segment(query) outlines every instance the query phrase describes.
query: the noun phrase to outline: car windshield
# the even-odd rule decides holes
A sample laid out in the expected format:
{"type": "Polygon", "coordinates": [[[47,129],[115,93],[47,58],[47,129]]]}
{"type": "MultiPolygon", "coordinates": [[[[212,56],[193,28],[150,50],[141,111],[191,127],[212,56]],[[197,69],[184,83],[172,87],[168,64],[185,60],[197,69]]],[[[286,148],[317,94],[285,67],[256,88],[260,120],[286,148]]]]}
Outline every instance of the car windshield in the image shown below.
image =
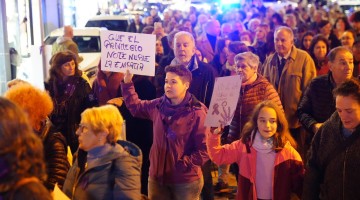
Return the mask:
{"type": "MultiPolygon", "coordinates": [[[[74,42],[78,45],[79,53],[83,53],[100,52],[101,50],[100,41],[100,37],[98,36],[74,36],[73,39],[74,42]]],[[[47,45],[51,45],[56,41],[57,37],[49,37],[45,40],[45,44],[47,45]]]]}
{"type": "Polygon", "coordinates": [[[109,30],[116,31],[120,31],[125,32],[127,28],[128,24],[127,20],[91,20],[86,23],[85,27],[104,27],[108,29],[109,30]]]}

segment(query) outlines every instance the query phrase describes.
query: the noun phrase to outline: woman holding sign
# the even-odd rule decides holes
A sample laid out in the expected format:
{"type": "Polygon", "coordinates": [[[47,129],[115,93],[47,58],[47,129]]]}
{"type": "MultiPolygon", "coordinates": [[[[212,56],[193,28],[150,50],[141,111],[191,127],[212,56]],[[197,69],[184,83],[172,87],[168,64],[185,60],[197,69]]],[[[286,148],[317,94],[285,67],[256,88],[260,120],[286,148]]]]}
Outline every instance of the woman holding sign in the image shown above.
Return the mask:
{"type": "Polygon", "coordinates": [[[150,164],[148,190],[150,199],[163,200],[171,199],[178,200],[194,200],[199,199],[200,194],[203,184],[203,178],[201,169],[201,165],[208,160],[206,148],[206,134],[207,130],[204,125],[207,108],[192,95],[188,90],[191,82],[192,76],[191,72],[183,65],[165,67],[166,76],[164,89],[166,93],[161,97],[150,101],[140,100],[131,80],[132,76],[129,71],[125,74],[124,81],[121,86],[125,104],[128,108],[133,116],[152,120],[153,124],[153,142],[150,153],[150,164]]]}
{"type": "Polygon", "coordinates": [[[245,126],[242,132],[242,138],[230,144],[221,146],[220,143],[220,135],[223,129],[219,128],[212,131],[208,136],[208,152],[212,160],[217,164],[230,164],[235,162],[239,165],[240,171],[238,175],[238,180],[237,199],[258,199],[269,200],[290,199],[295,195],[301,197],[304,169],[303,163],[299,154],[294,148],[296,145],[295,141],[291,136],[288,129],[288,124],[283,112],[276,104],[271,101],[263,101],[255,107],[249,121],[245,126]]]}

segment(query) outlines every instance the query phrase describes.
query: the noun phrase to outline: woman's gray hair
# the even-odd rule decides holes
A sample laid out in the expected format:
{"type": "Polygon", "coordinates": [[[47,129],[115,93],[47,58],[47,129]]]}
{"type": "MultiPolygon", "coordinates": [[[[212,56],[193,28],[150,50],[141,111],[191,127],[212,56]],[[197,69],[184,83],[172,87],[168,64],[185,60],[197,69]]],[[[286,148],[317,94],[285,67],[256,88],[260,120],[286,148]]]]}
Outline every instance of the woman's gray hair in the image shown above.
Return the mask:
{"type": "Polygon", "coordinates": [[[237,54],[234,58],[235,63],[238,63],[240,61],[246,61],[247,64],[254,69],[257,70],[260,63],[259,57],[255,54],[251,52],[245,52],[237,54]]]}

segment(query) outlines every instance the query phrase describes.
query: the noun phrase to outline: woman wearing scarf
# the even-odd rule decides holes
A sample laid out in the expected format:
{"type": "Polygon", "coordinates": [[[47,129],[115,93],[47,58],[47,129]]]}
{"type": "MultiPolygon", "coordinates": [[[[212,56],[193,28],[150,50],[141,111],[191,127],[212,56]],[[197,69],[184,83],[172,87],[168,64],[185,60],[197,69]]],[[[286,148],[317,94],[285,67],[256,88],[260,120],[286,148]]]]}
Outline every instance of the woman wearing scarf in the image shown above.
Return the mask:
{"type": "Polygon", "coordinates": [[[51,58],[50,63],[51,67],[49,72],[50,78],[45,87],[48,91],[54,103],[54,110],[50,116],[50,119],[57,130],[63,134],[66,139],[67,143],[70,147],[72,154],[78,149],[78,141],[75,133],[81,118],[81,113],[87,108],[92,106],[89,96],[91,89],[87,81],[81,77],[82,73],[78,68],[78,64],[76,60],[76,56],[70,51],[66,51],[64,52],[60,52],[56,54],[51,58]]]}
{"type": "Polygon", "coordinates": [[[242,138],[233,142],[233,143],[221,146],[220,141],[221,128],[214,129],[210,135],[209,133],[207,142],[209,157],[217,164],[229,164],[236,162],[239,166],[237,196],[236,200],[248,199],[269,200],[290,199],[295,195],[301,197],[304,169],[303,163],[299,154],[295,149],[295,142],[289,133],[287,121],[282,110],[276,104],[271,101],[263,101],[255,107],[249,121],[245,126],[242,132],[242,138]]]}
{"type": "Polygon", "coordinates": [[[206,134],[207,130],[204,125],[207,108],[192,95],[188,91],[191,82],[192,76],[191,72],[183,65],[165,67],[166,76],[164,89],[165,93],[162,97],[149,101],[140,100],[134,88],[131,75],[128,71],[125,75],[124,82],[121,86],[125,104],[128,108],[133,116],[152,120],[153,124],[153,142],[150,153],[150,163],[148,191],[150,199],[164,200],[169,199],[194,200],[199,199],[201,190],[203,185],[203,179],[201,167],[208,159],[206,148],[206,134]]]}

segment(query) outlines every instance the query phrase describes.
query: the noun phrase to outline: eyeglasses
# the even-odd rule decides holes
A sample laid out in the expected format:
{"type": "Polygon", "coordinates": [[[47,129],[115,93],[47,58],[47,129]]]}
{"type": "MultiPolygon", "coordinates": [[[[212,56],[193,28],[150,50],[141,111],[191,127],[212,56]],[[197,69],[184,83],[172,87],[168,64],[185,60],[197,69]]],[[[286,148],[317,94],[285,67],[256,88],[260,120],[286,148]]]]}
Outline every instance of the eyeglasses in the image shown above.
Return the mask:
{"type": "Polygon", "coordinates": [[[85,133],[89,131],[87,130],[91,129],[83,124],[79,124],[79,126],[76,132],[80,133],[84,133],[85,131],[85,133]]]}

